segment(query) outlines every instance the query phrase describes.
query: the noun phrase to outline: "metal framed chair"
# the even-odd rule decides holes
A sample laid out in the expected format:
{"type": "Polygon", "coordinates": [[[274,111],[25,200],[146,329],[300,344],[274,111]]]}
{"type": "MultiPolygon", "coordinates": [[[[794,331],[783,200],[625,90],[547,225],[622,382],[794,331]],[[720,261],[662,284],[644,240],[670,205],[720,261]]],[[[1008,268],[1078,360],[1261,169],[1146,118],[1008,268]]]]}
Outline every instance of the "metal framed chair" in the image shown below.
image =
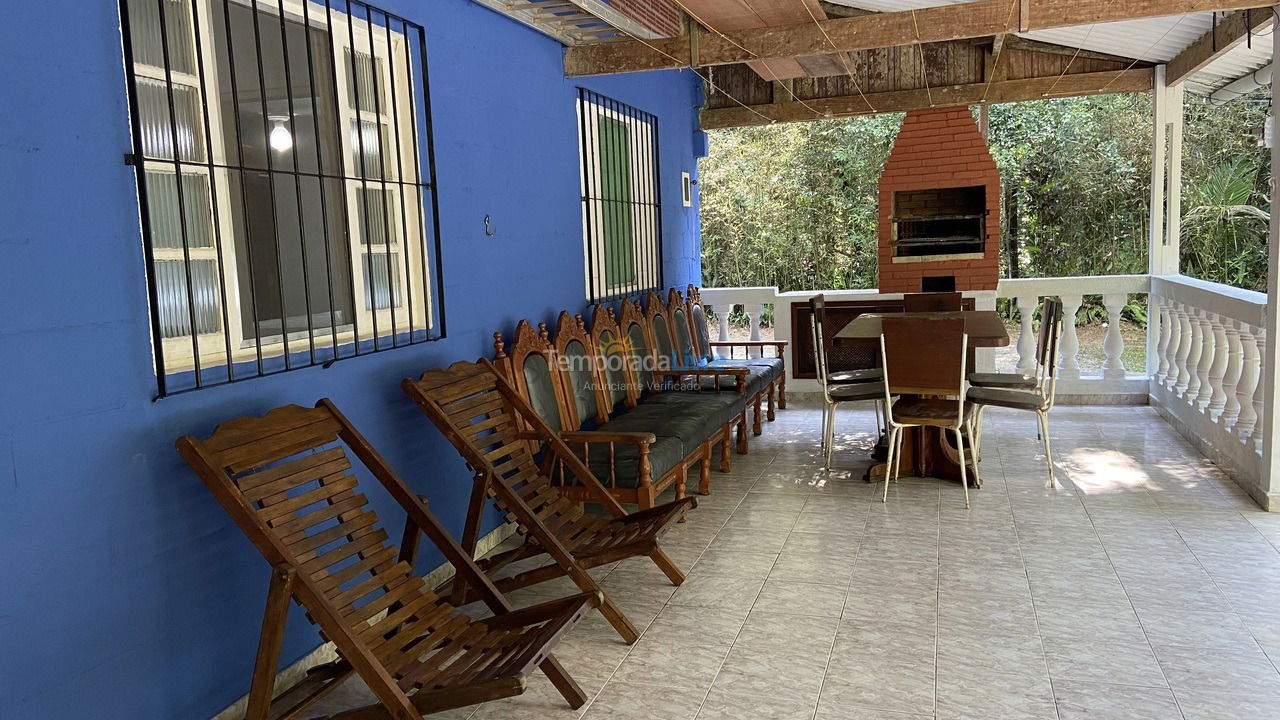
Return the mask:
{"type": "Polygon", "coordinates": [[[910,293],[904,294],[903,301],[904,311],[909,313],[922,312],[958,312],[962,310],[962,292],[930,292],[928,293],[910,293]]]}
{"type": "Polygon", "coordinates": [[[1047,321],[1049,317],[1049,305],[1052,299],[1046,297],[1041,307],[1041,320],[1037,333],[1035,360],[1037,369],[1030,374],[1020,372],[1004,373],[970,373],[968,379],[971,386],[1014,389],[1035,389],[1043,386],[1049,349],[1048,334],[1051,324],[1047,321]]]}
{"type": "Polygon", "coordinates": [[[830,470],[833,447],[835,410],[840,402],[876,401],[877,433],[879,434],[884,401],[883,378],[878,369],[875,377],[865,381],[837,383],[830,380],[827,368],[827,360],[822,311],[822,295],[810,300],[811,310],[811,327],[818,380],[823,392],[823,412],[821,450],[823,454],[825,469],[830,470]]]}
{"type": "Polygon", "coordinates": [[[981,447],[981,423],[986,408],[994,406],[1034,412],[1037,417],[1039,433],[1043,441],[1049,478],[1049,487],[1057,487],[1052,457],[1048,415],[1054,404],[1056,392],[1056,373],[1063,318],[1063,305],[1059,298],[1045,299],[1041,325],[1045,348],[1044,360],[1034,387],[1027,389],[1019,389],[988,387],[971,387],[965,397],[976,410],[972,423],[972,431],[978,439],[975,456],[981,447]]]}
{"type": "MultiPolygon", "coordinates": [[[[817,333],[813,335],[815,342],[815,354],[819,345],[824,359],[830,356],[831,339],[828,333],[825,312],[825,298],[823,294],[819,294],[809,299],[812,320],[822,331],[820,339],[817,333]]],[[[825,382],[831,384],[838,384],[868,382],[875,382],[883,379],[882,369],[875,367],[834,371],[824,368],[826,376],[825,382]]]]}
{"type": "MultiPolygon", "coordinates": [[[[889,454],[883,501],[887,502],[889,482],[896,481],[899,474],[905,429],[909,427],[935,427],[954,433],[966,508],[969,507],[968,481],[965,454],[965,435],[973,449],[972,425],[968,423],[965,393],[966,362],[968,337],[962,317],[884,317],[882,321],[881,349],[885,374],[884,400],[888,408],[886,419],[889,429],[889,454]],[[895,403],[893,395],[901,396],[895,403]]],[[[975,463],[975,481],[979,480],[975,463]]]]}

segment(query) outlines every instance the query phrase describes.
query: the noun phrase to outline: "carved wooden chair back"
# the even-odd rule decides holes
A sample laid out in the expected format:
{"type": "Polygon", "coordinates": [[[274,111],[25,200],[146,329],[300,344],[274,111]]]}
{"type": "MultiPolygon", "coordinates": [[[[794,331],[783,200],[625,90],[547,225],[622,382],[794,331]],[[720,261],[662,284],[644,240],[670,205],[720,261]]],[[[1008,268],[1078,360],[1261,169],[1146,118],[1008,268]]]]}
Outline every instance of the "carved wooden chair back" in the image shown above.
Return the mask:
{"type": "Polygon", "coordinates": [[[593,309],[589,335],[593,342],[595,351],[603,369],[604,390],[602,396],[604,400],[605,416],[611,415],[622,407],[635,407],[639,394],[637,390],[639,382],[632,366],[634,356],[628,339],[620,327],[613,306],[598,305],[593,309]]]}
{"type": "Polygon", "coordinates": [[[545,323],[539,323],[537,330],[526,320],[521,320],[517,325],[513,343],[503,352],[499,352],[497,366],[507,371],[506,376],[527,400],[541,419],[557,432],[578,429],[569,415],[565,400],[566,392],[562,385],[562,378],[558,370],[559,360],[552,343],[545,323]]]}
{"type": "Polygon", "coordinates": [[[684,367],[697,366],[703,359],[703,354],[698,347],[691,320],[691,314],[684,298],[678,290],[671,288],[668,293],[667,307],[670,318],[674,344],[678,365],[684,367]]]}
{"type": "MultiPolygon", "coordinates": [[[[247,717],[258,719],[285,713],[273,704],[275,675],[290,596],[306,607],[308,617],[335,646],[342,660],[331,668],[335,684],[353,671],[359,674],[392,718],[405,718],[522,692],[515,685],[500,693],[495,687],[459,698],[448,690],[529,670],[546,659],[536,628],[519,627],[488,633],[428,588],[412,567],[419,533],[424,533],[497,615],[511,611],[510,605],[430,512],[424,500],[411,491],[329,400],[321,400],[313,409],[292,405],[278,408],[261,417],[246,417],[223,423],[205,440],[188,435],[177,440],[176,448],[274,569],[247,717]],[[409,521],[403,551],[390,544],[356,479],[348,448],[406,511],[409,521]]],[[[331,688],[313,676],[309,696],[296,702],[289,716],[331,688]]],[[[573,683],[552,661],[542,667],[556,679],[573,683]]]]}
{"type": "Polygon", "coordinates": [[[559,314],[553,341],[560,367],[561,385],[565,392],[567,416],[571,429],[580,429],[584,423],[590,420],[602,423],[608,419],[607,402],[603,396],[608,390],[603,364],[581,314],[571,315],[566,311],[559,314]]]}
{"type": "Polygon", "coordinates": [[[686,289],[686,302],[697,353],[702,361],[709,361],[715,358],[711,345],[711,339],[708,327],[708,318],[705,307],[700,297],[700,290],[691,283],[686,289]]]}
{"type": "Polygon", "coordinates": [[[650,330],[652,356],[665,363],[664,367],[677,367],[681,365],[678,359],[675,340],[676,336],[673,319],[668,313],[667,307],[662,299],[657,293],[651,291],[645,296],[644,317],[650,330]]]}
{"type": "Polygon", "coordinates": [[[619,326],[631,357],[632,367],[636,382],[635,394],[637,397],[645,391],[651,390],[658,380],[652,369],[658,366],[660,354],[656,349],[656,344],[653,337],[652,326],[647,320],[646,314],[637,302],[627,299],[622,299],[619,317],[619,326]]]}

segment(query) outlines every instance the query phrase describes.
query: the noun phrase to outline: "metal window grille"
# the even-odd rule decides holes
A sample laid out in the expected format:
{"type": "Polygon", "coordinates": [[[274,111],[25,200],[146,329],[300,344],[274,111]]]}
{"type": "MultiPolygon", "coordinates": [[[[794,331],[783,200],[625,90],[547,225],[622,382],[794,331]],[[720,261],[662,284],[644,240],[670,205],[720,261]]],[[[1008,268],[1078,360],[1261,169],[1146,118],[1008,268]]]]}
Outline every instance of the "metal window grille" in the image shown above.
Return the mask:
{"type": "Polygon", "coordinates": [[[422,27],[356,0],[121,0],[121,15],[144,246],[158,388],[162,396],[335,361],[444,337],[444,315],[425,35],[422,27]]]}
{"type": "Polygon", "coordinates": [[[586,89],[579,87],[578,112],[580,138],[582,209],[583,218],[586,294],[589,301],[607,301],[662,287],[662,229],[659,163],[658,123],[656,116],[586,89]]]}

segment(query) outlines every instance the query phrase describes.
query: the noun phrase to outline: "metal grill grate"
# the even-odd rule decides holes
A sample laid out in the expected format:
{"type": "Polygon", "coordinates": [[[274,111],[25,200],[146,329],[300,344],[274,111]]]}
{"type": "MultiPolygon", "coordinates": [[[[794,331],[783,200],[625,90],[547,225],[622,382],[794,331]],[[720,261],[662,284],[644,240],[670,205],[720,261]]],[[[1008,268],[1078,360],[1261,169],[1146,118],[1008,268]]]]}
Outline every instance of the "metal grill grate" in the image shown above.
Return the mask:
{"type": "Polygon", "coordinates": [[[428,341],[445,336],[438,223],[424,28],[356,0],[120,0],[139,195],[159,395],[164,396],[428,341]]]}
{"type": "Polygon", "coordinates": [[[587,299],[592,302],[613,300],[662,287],[662,230],[658,125],[656,116],[580,87],[578,106],[580,138],[582,205],[587,299]]]}

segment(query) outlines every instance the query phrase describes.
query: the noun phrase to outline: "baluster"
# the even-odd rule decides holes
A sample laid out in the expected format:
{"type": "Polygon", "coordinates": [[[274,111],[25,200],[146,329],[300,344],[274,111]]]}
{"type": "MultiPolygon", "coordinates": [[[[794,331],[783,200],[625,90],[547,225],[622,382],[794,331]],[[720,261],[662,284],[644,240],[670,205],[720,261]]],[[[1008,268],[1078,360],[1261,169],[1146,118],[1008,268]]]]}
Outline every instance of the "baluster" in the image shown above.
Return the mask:
{"type": "Polygon", "coordinates": [[[1104,341],[1105,360],[1102,367],[1104,378],[1114,378],[1123,379],[1126,374],[1122,356],[1124,349],[1124,343],[1121,328],[1121,320],[1123,309],[1127,302],[1127,294],[1104,294],[1103,301],[1108,319],[1108,328],[1104,341]]]}
{"type": "Polygon", "coordinates": [[[1198,373],[1199,362],[1203,349],[1203,337],[1199,321],[1199,308],[1187,307],[1186,312],[1186,321],[1184,326],[1189,332],[1189,351],[1185,363],[1188,379],[1187,385],[1182,397],[1192,405],[1199,392],[1201,378],[1198,373]]]}
{"type": "Polygon", "coordinates": [[[1179,315],[1179,308],[1173,300],[1166,300],[1165,308],[1168,319],[1168,325],[1170,334],[1167,355],[1169,367],[1164,382],[1166,389],[1173,391],[1177,383],[1179,375],[1178,360],[1178,350],[1182,342],[1182,330],[1179,315]]]}
{"type": "MultiPolygon", "coordinates": [[[[764,306],[757,304],[744,304],[743,308],[748,317],[749,321],[750,333],[749,338],[752,342],[761,340],[760,330],[761,314],[764,306]]],[[[759,347],[748,347],[747,357],[751,358],[757,358],[761,355],[759,347]]]]}
{"type": "Polygon", "coordinates": [[[1148,333],[1153,330],[1157,333],[1154,381],[1158,384],[1164,384],[1168,376],[1170,366],[1169,347],[1171,336],[1168,305],[1162,296],[1149,295],[1149,306],[1154,306],[1156,310],[1157,325],[1154,329],[1149,326],[1148,333]]]}
{"type": "Polygon", "coordinates": [[[1258,415],[1252,400],[1259,385],[1261,366],[1258,339],[1254,328],[1241,322],[1242,364],[1242,373],[1237,389],[1237,397],[1240,407],[1238,418],[1235,424],[1235,432],[1241,442],[1248,442],[1256,428],[1258,415]]]}
{"type": "Polygon", "coordinates": [[[1180,396],[1187,391],[1191,375],[1187,365],[1192,342],[1192,335],[1190,318],[1188,314],[1188,308],[1178,303],[1175,311],[1179,337],[1178,349],[1175,357],[1177,370],[1176,381],[1172,389],[1180,396]]]}
{"type": "Polygon", "coordinates": [[[1213,389],[1209,377],[1216,351],[1215,340],[1212,330],[1212,321],[1208,312],[1200,309],[1197,314],[1197,322],[1200,328],[1201,344],[1201,350],[1196,369],[1196,374],[1200,382],[1196,393],[1191,399],[1191,404],[1204,412],[1213,395],[1213,389]]]}
{"type": "Polygon", "coordinates": [[[1020,315],[1020,330],[1017,347],[1019,357],[1017,371],[1026,374],[1031,374],[1036,371],[1035,352],[1035,334],[1033,324],[1033,317],[1038,301],[1038,296],[1020,296],[1015,299],[1020,315]]]}
{"type": "Polygon", "coordinates": [[[718,331],[719,333],[718,342],[726,342],[730,340],[729,319],[734,307],[733,304],[726,304],[717,307],[718,331]]]}
{"type": "Polygon", "coordinates": [[[1080,377],[1080,368],[1078,357],[1080,348],[1076,324],[1078,313],[1083,301],[1082,294],[1060,295],[1063,306],[1063,325],[1059,349],[1061,359],[1059,365],[1059,378],[1075,379],[1080,377]]]}
{"type": "Polygon", "coordinates": [[[1219,419],[1224,429],[1231,431],[1240,414],[1240,402],[1236,395],[1242,372],[1242,357],[1243,349],[1240,329],[1235,322],[1228,319],[1222,323],[1226,344],[1226,360],[1222,384],[1224,399],[1223,407],[1219,419]]]}
{"type": "Polygon", "coordinates": [[[1257,335],[1257,342],[1260,368],[1258,384],[1252,399],[1253,407],[1257,418],[1256,425],[1252,438],[1255,451],[1259,453],[1264,452],[1264,442],[1266,435],[1266,430],[1270,423],[1265,404],[1265,395],[1267,383],[1272,382],[1261,370],[1262,363],[1265,356],[1268,339],[1265,330],[1259,329],[1257,335]]]}
{"type": "Polygon", "coordinates": [[[1213,420],[1221,415],[1226,403],[1226,394],[1224,388],[1224,380],[1228,362],[1228,349],[1225,324],[1222,317],[1216,314],[1210,313],[1208,317],[1214,350],[1212,362],[1208,369],[1208,378],[1210,389],[1210,397],[1206,400],[1205,409],[1213,420]]]}

